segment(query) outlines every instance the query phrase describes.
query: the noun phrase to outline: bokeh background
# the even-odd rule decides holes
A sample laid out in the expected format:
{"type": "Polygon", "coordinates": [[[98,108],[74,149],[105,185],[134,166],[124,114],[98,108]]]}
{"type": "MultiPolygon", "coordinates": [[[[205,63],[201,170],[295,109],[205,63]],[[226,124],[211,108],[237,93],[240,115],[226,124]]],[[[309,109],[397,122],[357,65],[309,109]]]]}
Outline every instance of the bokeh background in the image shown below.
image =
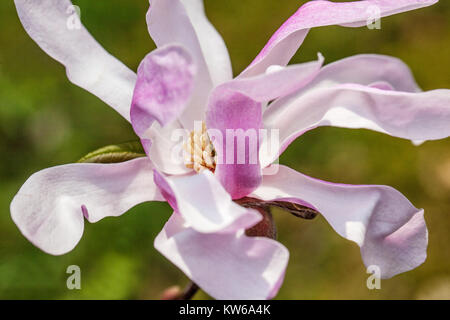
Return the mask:
{"type": "MultiPolygon", "coordinates": [[[[130,125],[96,97],[69,83],[62,66],[43,53],[24,31],[17,17],[12,0],[0,2],[0,299],[30,298],[35,299],[155,299],[166,288],[173,285],[185,285],[189,280],[153,248],[153,240],[171,213],[168,205],[151,203],[139,205],[119,218],[107,218],[93,225],[86,222],[85,234],[76,249],[67,255],[56,257],[45,254],[29,243],[20,233],[10,218],[9,203],[23,182],[34,172],[51,166],[74,162],[87,153],[102,146],[136,139],[130,125]],[[82,289],[70,291],[66,287],[66,267],[73,264],[80,265],[82,274],[82,289]]],[[[330,181],[357,184],[384,184],[392,186],[404,193],[417,207],[425,208],[429,234],[428,260],[419,268],[382,282],[381,290],[368,290],[366,284],[367,277],[357,245],[339,237],[321,216],[311,221],[303,221],[281,211],[274,212],[279,232],[279,239],[292,253],[284,284],[277,299],[399,299],[450,298],[450,139],[432,142],[416,147],[407,141],[364,130],[350,130],[324,127],[308,133],[291,145],[281,158],[281,162],[309,175],[330,181]]],[[[328,63],[358,53],[381,53],[399,57],[409,65],[424,90],[450,87],[450,0],[441,0],[439,5],[383,19],[380,31],[361,28],[325,27],[312,30],[292,62],[313,61],[320,50],[328,63]]],[[[208,15],[227,43],[233,64],[234,73],[238,74],[256,55],[276,29],[305,1],[289,0],[231,0],[223,1],[205,0],[208,15]]],[[[81,7],[82,21],[104,47],[134,70],[154,45],[147,32],[145,19],[148,1],[98,0],[73,1],[81,7]]],[[[202,291],[196,298],[208,298],[202,291]]]]}

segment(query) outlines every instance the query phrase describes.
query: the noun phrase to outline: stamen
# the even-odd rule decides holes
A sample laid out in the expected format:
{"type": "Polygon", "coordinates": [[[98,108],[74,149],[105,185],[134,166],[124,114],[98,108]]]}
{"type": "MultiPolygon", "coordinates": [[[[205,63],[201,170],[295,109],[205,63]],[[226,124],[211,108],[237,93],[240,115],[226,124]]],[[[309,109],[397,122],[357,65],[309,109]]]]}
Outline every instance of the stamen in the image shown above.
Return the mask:
{"type": "Polygon", "coordinates": [[[187,142],[184,144],[185,154],[185,163],[186,167],[193,169],[197,172],[201,172],[206,169],[210,170],[213,172],[215,171],[216,163],[216,153],[213,145],[207,133],[206,126],[203,121],[201,131],[195,131],[195,130],[191,132],[187,142]]]}

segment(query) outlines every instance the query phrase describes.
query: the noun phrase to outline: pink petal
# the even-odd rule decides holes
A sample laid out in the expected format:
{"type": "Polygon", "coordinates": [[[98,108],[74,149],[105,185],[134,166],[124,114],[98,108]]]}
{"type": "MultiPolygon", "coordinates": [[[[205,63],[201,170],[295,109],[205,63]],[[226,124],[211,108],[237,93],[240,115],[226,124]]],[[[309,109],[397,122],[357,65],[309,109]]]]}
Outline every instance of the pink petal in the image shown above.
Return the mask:
{"type": "Polygon", "coordinates": [[[228,232],[250,227],[254,225],[262,219],[261,215],[255,210],[244,208],[233,202],[230,196],[215,177],[213,173],[208,170],[206,170],[201,173],[192,175],[182,176],[172,176],[166,177],[156,171],[154,173],[154,180],[163,195],[173,209],[179,212],[190,226],[197,231],[204,233],[228,232]]]}
{"type": "Polygon", "coordinates": [[[14,198],[10,207],[12,219],[26,238],[39,248],[50,254],[59,255],[71,251],[81,239],[84,227],[83,215],[89,222],[96,222],[108,216],[119,216],[137,204],[147,201],[160,201],[164,200],[152,180],[152,174],[153,166],[147,158],[140,158],[126,162],[114,164],[90,164],[82,163],[59,166],[46,169],[33,174],[24,184],[14,198]]]}
{"type": "Polygon", "coordinates": [[[217,87],[212,93],[208,107],[206,123],[209,130],[219,130],[222,138],[220,142],[214,141],[216,151],[219,158],[215,173],[226,189],[234,199],[242,198],[257,187],[261,178],[261,171],[258,161],[259,136],[261,125],[261,103],[289,94],[305,86],[317,75],[323,62],[323,57],[319,54],[318,61],[291,66],[272,72],[254,77],[232,80],[217,87]],[[238,135],[244,136],[248,129],[249,134],[253,134],[253,144],[249,141],[245,147],[245,151],[239,151],[239,139],[227,138],[227,134],[231,129],[238,135]],[[239,152],[245,152],[245,161],[239,161],[239,152]],[[231,162],[227,158],[231,150],[234,154],[230,155],[231,162]],[[237,130],[238,129],[243,130],[241,135],[237,130]]]}
{"type": "Polygon", "coordinates": [[[369,0],[337,3],[329,1],[316,0],[306,3],[279,28],[256,58],[240,76],[241,77],[251,76],[262,73],[271,65],[287,65],[304,40],[310,28],[322,26],[335,25],[340,25],[352,27],[356,27],[365,26],[370,21],[373,10],[371,8],[376,8],[380,10],[380,16],[383,17],[432,5],[438,2],[438,0],[369,0]]]}
{"type": "Polygon", "coordinates": [[[320,212],[338,234],[347,239],[356,242],[361,248],[362,257],[366,266],[375,265],[381,269],[381,278],[389,278],[395,275],[415,268],[424,262],[426,258],[427,238],[427,230],[423,216],[423,210],[416,209],[403,195],[394,189],[386,186],[359,186],[329,183],[308,177],[284,166],[280,166],[277,175],[264,176],[262,184],[252,195],[264,200],[285,199],[290,199],[300,203],[308,203],[320,212]]]}
{"type": "MultiPolygon", "coordinates": [[[[314,88],[285,99],[281,99],[270,106],[264,114],[264,126],[269,129],[279,129],[279,135],[281,142],[281,152],[297,137],[307,131],[320,126],[333,126],[347,128],[361,128],[373,130],[393,136],[411,140],[435,140],[450,137],[450,90],[438,90],[417,93],[382,90],[372,87],[349,84],[314,88]]],[[[274,160],[261,156],[261,162],[264,167],[274,160]]]]}
{"type": "Polygon", "coordinates": [[[150,0],[150,8],[147,15],[147,23],[150,34],[158,47],[173,43],[177,43],[183,45],[193,56],[195,63],[198,68],[198,74],[196,81],[194,95],[193,99],[189,108],[189,112],[184,114],[181,118],[183,125],[187,128],[192,129],[194,120],[203,120],[207,100],[210,90],[215,86],[232,78],[232,74],[231,65],[227,49],[222,38],[206,18],[202,0],[150,0]]]}
{"type": "Polygon", "coordinates": [[[212,94],[209,103],[206,118],[206,125],[209,131],[211,137],[217,135],[222,137],[212,139],[218,158],[216,166],[215,174],[229,194],[236,200],[245,196],[255,189],[259,184],[261,180],[261,169],[258,158],[259,142],[259,130],[262,126],[262,104],[238,92],[232,91],[219,87],[212,94]],[[220,133],[211,135],[211,131],[220,133]]]}
{"type": "Polygon", "coordinates": [[[103,49],[80,23],[78,17],[74,12],[71,0],[14,0],[19,17],[25,29],[30,36],[46,53],[66,67],[67,75],[70,81],[95,95],[112,107],[126,119],[130,119],[130,107],[136,76],[133,72],[103,49]],[[78,29],[76,23],[73,28],[69,28],[71,20],[80,24],[78,29]]]}
{"type": "Polygon", "coordinates": [[[281,244],[271,239],[258,237],[252,238],[248,237],[242,232],[227,234],[205,234],[197,232],[191,228],[185,226],[182,217],[175,212],[155,240],[155,248],[179,268],[191,279],[210,295],[217,299],[271,299],[276,295],[282,283],[289,256],[288,250],[281,244]]]}
{"type": "Polygon", "coordinates": [[[315,78],[308,85],[304,90],[308,90],[315,87],[331,86],[333,85],[351,83],[391,89],[392,90],[410,92],[417,92],[421,91],[415,80],[411,71],[407,65],[398,58],[383,55],[371,54],[361,54],[342,59],[329,64],[322,68],[315,78]]]}
{"type": "Polygon", "coordinates": [[[224,90],[239,92],[258,102],[266,102],[284,96],[288,95],[302,88],[313,80],[319,72],[325,59],[323,57],[319,52],[317,61],[300,64],[284,67],[279,70],[247,78],[239,78],[225,83],[216,88],[215,90],[224,90]]]}
{"type": "Polygon", "coordinates": [[[195,73],[195,67],[189,53],[181,47],[176,45],[171,45],[156,50],[147,55],[141,63],[138,69],[138,77],[134,91],[133,99],[131,107],[131,119],[134,129],[138,136],[143,137],[145,133],[156,120],[162,127],[176,120],[182,113],[188,104],[190,99],[193,88],[195,73]]]}

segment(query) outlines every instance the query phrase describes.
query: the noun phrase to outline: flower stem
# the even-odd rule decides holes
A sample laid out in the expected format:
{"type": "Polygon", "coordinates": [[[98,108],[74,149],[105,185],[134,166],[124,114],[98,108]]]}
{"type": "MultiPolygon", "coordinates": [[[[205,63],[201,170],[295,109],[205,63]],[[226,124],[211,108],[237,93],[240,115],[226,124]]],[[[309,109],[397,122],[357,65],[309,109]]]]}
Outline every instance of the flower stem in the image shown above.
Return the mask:
{"type": "Polygon", "coordinates": [[[191,281],[185,289],[178,299],[179,300],[188,300],[192,299],[199,289],[198,285],[195,283],[191,281]]]}
{"type": "Polygon", "coordinates": [[[188,300],[192,299],[199,289],[199,288],[195,283],[191,281],[183,291],[178,286],[174,286],[166,289],[161,295],[161,299],[164,300],[188,300]]]}

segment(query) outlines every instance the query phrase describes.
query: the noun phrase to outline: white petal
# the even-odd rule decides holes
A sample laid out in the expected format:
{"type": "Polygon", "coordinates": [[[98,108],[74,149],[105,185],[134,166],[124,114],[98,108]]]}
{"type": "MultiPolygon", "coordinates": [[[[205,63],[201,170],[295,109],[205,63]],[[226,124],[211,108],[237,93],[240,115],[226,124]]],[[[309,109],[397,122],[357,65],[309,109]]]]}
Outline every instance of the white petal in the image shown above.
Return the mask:
{"type": "Polygon", "coordinates": [[[126,162],[114,164],[91,164],[85,163],[71,164],[49,168],[35,173],[26,181],[12,201],[10,209],[12,218],[25,237],[35,245],[47,253],[58,255],[66,253],[72,250],[80,240],[84,227],[84,217],[91,222],[96,222],[108,216],[119,216],[137,204],[147,201],[164,201],[153,181],[153,166],[147,158],[140,158],[126,162]]]}
{"type": "Polygon", "coordinates": [[[197,231],[204,233],[227,233],[253,226],[262,219],[261,215],[255,210],[245,208],[232,201],[231,197],[222,186],[211,171],[207,170],[197,174],[184,176],[171,176],[167,177],[155,171],[154,176],[155,182],[158,186],[166,199],[175,211],[179,212],[190,226],[197,231]]]}
{"type": "Polygon", "coordinates": [[[284,166],[279,166],[277,174],[264,176],[262,185],[251,195],[264,200],[280,200],[289,201],[308,206],[320,212],[338,234],[347,239],[356,242],[361,248],[361,255],[366,266],[375,265],[380,268],[382,278],[389,278],[395,275],[415,268],[425,261],[428,241],[428,234],[422,211],[416,208],[399,192],[392,188],[386,186],[366,185],[348,185],[331,183],[308,177],[284,166]]]}
{"type": "Polygon", "coordinates": [[[276,295],[282,283],[289,257],[289,252],[283,245],[271,239],[258,237],[248,237],[242,232],[227,234],[206,234],[198,232],[191,228],[185,227],[183,219],[178,213],[174,213],[155,240],[155,248],[185,273],[191,279],[215,299],[232,299],[236,300],[251,299],[271,299],[276,295]]]}
{"type": "Polygon", "coordinates": [[[181,44],[191,53],[197,66],[198,70],[195,92],[190,106],[186,112],[180,118],[184,126],[189,129],[192,129],[194,120],[203,120],[207,99],[210,91],[215,86],[221,83],[232,79],[232,75],[231,64],[227,50],[222,38],[208,20],[205,14],[202,0],[151,0],[147,18],[148,29],[152,38],[159,47],[173,43],[181,44]]]}
{"type": "Polygon", "coordinates": [[[66,67],[67,75],[70,81],[95,95],[112,107],[126,119],[130,121],[130,108],[136,76],[132,71],[102,48],[89,33],[80,22],[72,4],[70,0],[15,0],[18,15],[25,29],[30,36],[46,53],[66,67]]]}

